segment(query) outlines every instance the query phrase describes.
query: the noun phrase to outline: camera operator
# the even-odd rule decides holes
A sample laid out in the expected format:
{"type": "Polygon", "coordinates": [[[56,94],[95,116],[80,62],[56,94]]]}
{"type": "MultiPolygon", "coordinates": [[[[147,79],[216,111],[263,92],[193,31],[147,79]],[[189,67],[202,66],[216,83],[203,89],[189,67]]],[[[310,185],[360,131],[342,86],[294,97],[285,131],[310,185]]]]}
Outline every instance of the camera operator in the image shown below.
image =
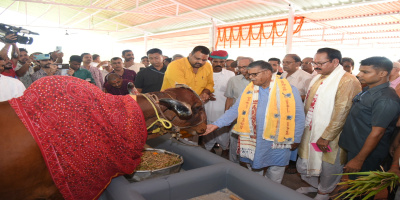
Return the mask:
{"type": "Polygon", "coordinates": [[[16,74],[27,89],[32,83],[31,75],[34,73],[33,65],[32,62],[33,62],[33,58],[29,56],[27,50],[23,48],[19,48],[19,52],[20,52],[18,61],[17,66],[15,69],[16,74]]]}
{"type": "MultiPolygon", "coordinates": [[[[46,58],[42,57],[38,59],[40,65],[40,69],[31,76],[33,82],[43,77],[48,76],[57,75],[61,75],[61,73],[56,64],[53,64],[53,61],[48,57],[46,58]]],[[[43,55],[42,53],[41,55],[43,55]]],[[[38,56],[40,56],[39,54],[38,56]]]]}
{"type": "MultiPolygon", "coordinates": [[[[19,50],[16,45],[16,43],[11,43],[5,42],[5,46],[1,49],[0,54],[0,55],[5,61],[6,62],[4,71],[2,73],[3,75],[8,76],[15,78],[17,78],[16,74],[14,70],[16,66],[16,64],[18,60],[19,50]],[[10,58],[8,55],[8,52],[11,45],[13,47],[11,59],[10,58]]],[[[11,40],[15,40],[17,37],[17,35],[13,34],[9,34],[5,36],[6,39],[11,40]]]]}

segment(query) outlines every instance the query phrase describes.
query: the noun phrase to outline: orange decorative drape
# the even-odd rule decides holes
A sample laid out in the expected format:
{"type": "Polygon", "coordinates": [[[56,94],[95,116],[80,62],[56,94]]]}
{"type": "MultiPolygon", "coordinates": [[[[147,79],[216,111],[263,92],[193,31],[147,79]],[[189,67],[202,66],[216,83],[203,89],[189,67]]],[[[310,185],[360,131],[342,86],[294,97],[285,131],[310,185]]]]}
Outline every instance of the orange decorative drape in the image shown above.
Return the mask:
{"type": "MultiPolygon", "coordinates": [[[[262,22],[253,23],[238,25],[223,27],[218,27],[218,32],[217,41],[214,48],[217,48],[219,42],[224,42],[224,49],[226,46],[226,42],[229,42],[230,49],[232,45],[232,41],[239,41],[239,49],[241,46],[241,40],[245,41],[248,40],[248,46],[250,46],[252,40],[256,41],[259,40],[259,45],[260,47],[263,39],[268,39],[272,38],[272,45],[274,45],[274,38],[283,36],[287,31],[288,23],[288,19],[281,19],[277,20],[262,22]],[[285,23],[285,27],[281,33],[278,32],[277,25],[280,23],[285,23]],[[272,27],[269,32],[265,32],[265,30],[268,26],[272,27]],[[248,28],[247,36],[245,36],[244,30],[248,28]],[[238,34],[235,36],[235,32],[238,34]],[[266,34],[270,34],[267,37],[266,34]],[[256,37],[253,35],[256,34],[256,37]],[[229,35],[227,34],[229,31],[229,35]]],[[[297,27],[292,34],[298,33],[300,31],[304,21],[304,17],[294,17],[294,25],[298,24],[297,27]]]]}

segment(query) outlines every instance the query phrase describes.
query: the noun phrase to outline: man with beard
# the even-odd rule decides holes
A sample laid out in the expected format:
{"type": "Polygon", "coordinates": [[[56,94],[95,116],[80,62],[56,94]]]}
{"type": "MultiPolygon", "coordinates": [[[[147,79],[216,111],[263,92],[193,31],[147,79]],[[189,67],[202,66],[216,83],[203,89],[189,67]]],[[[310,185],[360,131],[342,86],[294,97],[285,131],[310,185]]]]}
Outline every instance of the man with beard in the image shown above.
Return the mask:
{"type": "Polygon", "coordinates": [[[96,67],[91,66],[92,60],[93,62],[91,54],[87,53],[82,53],[81,56],[83,64],[81,67],[81,68],[86,69],[90,72],[95,82],[96,86],[103,90],[103,87],[104,81],[102,77],[101,71],[96,67]]]}
{"type": "Polygon", "coordinates": [[[240,161],[246,163],[249,169],[263,176],[266,169],[265,177],[270,179],[275,182],[281,183],[284,174],[285,168],[289,161],[290,150],[296,147],[300,142],[304,126],[304,110],[300,95],[295,87],[291,86],[286,79],[276,79],[271,83],[272,73],[272,68],[270,64],[264,61],[257,61],[251,63],[248,67],[248,72],[252,82],[245,88],[238,101],[215,122],[208,125],[204,136],[219,128],[230,125],[237,118],[237,122],[232,131],[239,135],[239,145],[240,161]]]}
{"type": "Polygon", "coordinates": [[[37,55],[37,59],[39,62],[40,66],[40,70],[39,70],[33,74],[32,75],[31,77],[33,82],[43,77],[48,76],[57,75],[61,75],[61,74],[60,70],[57,69],[57,65],[53,64],[53,62],[50,58],[49,54],[39,54],[41,55],[37,55]]]}
{"type": "Polygon", "coordinates": [[[145,65],[141,63],[135,63],[134,61],[134,57],[135,59],[133,52],[130,50],[125,50],[123,51],[122,52],[122,58],[124,58],[124,68],[135,71],[135,73],[138,73],[143,66],[144,69],[145,65]]]}
{"type": "Polygon", "coordinates": [[[18,61],[17,66],[15,70],[16,74],[27,89],[32,83],[31,75],[34,73],[34,67],[32,63],[34,61],[28,55],[28,53],[26,49],[20,48],[19,51],[20,52],[18,61]]]}
{"type": "MultiPolygon", "coordinates": [[[[207,116],[207,124],[211,124],[216,121],[219,117],[223,115],[225,106],[226,98],[224,94],[227,87],[227,84],[230,78],[236,76],[233,72],[225,69],[226,61],[228,54],[225,50],[220,50],[218,51],[213,51],[210,56],[212,59],[211,63],[213,68],[214,90],[215,100],[209,102],[205,104],[205,109],[207,116]]],[[[222,150],[221,156],[228,159],[229,151],[229,127],[223,127],[205,136],[203,142],[204,140],[206,150],[216,153],[213,148],[216,143],[217,143],[221,146],[222,150]]]]}
{"type": "Polygon", "coordinates": [[[81,56],[76,55],[72,55],[70,58],[69,62],[70,68],[67,73],[68,75],[76,77],[87,81],[94,84],[95,82],[91,74],[88,70],[81,68],[81,63],[82,61],[81,56]]]}
{"type": "Polygon", "coordinates": [[[162,87],[160,91],[170,88],[174,88],[176,84],[185,84],[192,88],[195,92],[199,95],[203,102],[207,102],[212,96],[212,92],[214,92],[213,86],[214,86],[213,76],[213,72],[212,67],[208,61],[208,57],[210,53],[209,49],[204,46],[196,46],[189,55],[188,57],[177,60],[170,63],[165,73],[162,87]]]}
{"type": "Polygon", "coordinates": [[[135,81],[135,86],[140,93],[146,93],[151,92],[160,91],[163,81],[165,72],[167,68],[167,66],[163,64],[163,57],[162,52],[159,48],[154,48],[147,51],[147,55],[149,60],[151,64],[150,66],[142,70],[138,73],[136,78],[135,81]]]}
{"type": "MultiPolygon", "coordinates": [[[[225,110],[228,110],[236,101],[239,98],[243,91],[250,82],[250,78],[249,76],[247,66],[248,68],[249,64],[253,62],[253,59],[249,57],[245,57],[241,56],[239,60],[237,62],[238,70],[240,74],[234,77],[230,78],[227,84],[227,87],[224,94],[226,98],[225,106],[225,110]]],[[[230,133],[230,139],[229,156],[229,160],[236,163],[239,163],[239,160],[237,151],[238,135],[231,132],[230,133]]]]}

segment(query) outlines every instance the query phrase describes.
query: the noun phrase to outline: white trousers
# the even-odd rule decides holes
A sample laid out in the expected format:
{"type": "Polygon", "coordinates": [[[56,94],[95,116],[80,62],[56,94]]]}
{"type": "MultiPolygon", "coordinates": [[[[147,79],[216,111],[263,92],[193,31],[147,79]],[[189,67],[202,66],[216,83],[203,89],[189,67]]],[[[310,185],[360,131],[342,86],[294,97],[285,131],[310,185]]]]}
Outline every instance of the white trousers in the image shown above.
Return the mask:
{"type": "Polygon", "coordinates": [[[247,165],[248,169],[261,175],[262,176],[264,176],[269,179],[280,184],[281,184],[284,174],[286,166],[270,166],[266,168],[259,169],[255,169],[251,168],[250,164],[247,163],[247,165]],[[264,173],[264,169],[266,169],[265,176],[264,173]]]}
{"type": "Polygon", "coordinates": [[[303,159],[299,157],[297,163],[297,171],[301,174],[301,178],[313,187],[318,189],[321,193],[330,193],[335,189],[341,178],[341,175],[334,175],[337,174],[342,174],[344,165],[341,165],[339,156],[340,154],[340,150],[339,148],[338,153],[334,164],[331,164],[327,162],[322,161],[321,173],[319,177],[315,176],[307,176],[307,166],[306,166],[302,164],[303,159]]]}
{"type": "Polygon", "coordinates": [[[220,145],[223,150],[227,150],[229,147],[229,139],[230,135],[229,130],[230,127],[223,127],[214,131],[207,135],[203,136],[203,142],[204,140],[206,150],[210,151],[216,143],[220,144],[220,145]]]}

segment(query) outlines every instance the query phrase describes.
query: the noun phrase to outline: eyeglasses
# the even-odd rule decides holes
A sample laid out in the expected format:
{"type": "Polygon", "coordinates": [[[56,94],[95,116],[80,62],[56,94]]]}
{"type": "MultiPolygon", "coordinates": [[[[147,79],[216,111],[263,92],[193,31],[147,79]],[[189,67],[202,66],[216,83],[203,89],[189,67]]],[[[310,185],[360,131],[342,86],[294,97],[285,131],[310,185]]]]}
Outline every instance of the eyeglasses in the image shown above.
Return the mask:
{"type": "Polygon", "coordinates": [[[254,76],[254,77],[258,76],[258,74],[264,71],[265,71],[267,70],[264,70],[260,71],[256,73],[249,73],[249,77],[254,76]]]}
{"type": "Polygon", "coordinates": [[[238,69],[243,69],[249,67],[247,66],[238,66],[238,69]]]}
{"type": "Polygon", "coordinates": [[[289,65],[293,63],[294,63],[296,62],[286,61],[281,62],[285,65],[289,65]]]}
{"type": "Polygon", "coordinates": [[[361,97],[366,93],[369,91],[363,91],[365,92],[361,92],[354,97],[352,101],[354,103],[361,101],[361,97]]]}
{"type": "Polygon", "coordinates": [[[312,62],[310,63],[314,66],[321,66],[329,62],[332,62],[330,61],[325,61],[327,62],[319,63],[312,62]]]}

